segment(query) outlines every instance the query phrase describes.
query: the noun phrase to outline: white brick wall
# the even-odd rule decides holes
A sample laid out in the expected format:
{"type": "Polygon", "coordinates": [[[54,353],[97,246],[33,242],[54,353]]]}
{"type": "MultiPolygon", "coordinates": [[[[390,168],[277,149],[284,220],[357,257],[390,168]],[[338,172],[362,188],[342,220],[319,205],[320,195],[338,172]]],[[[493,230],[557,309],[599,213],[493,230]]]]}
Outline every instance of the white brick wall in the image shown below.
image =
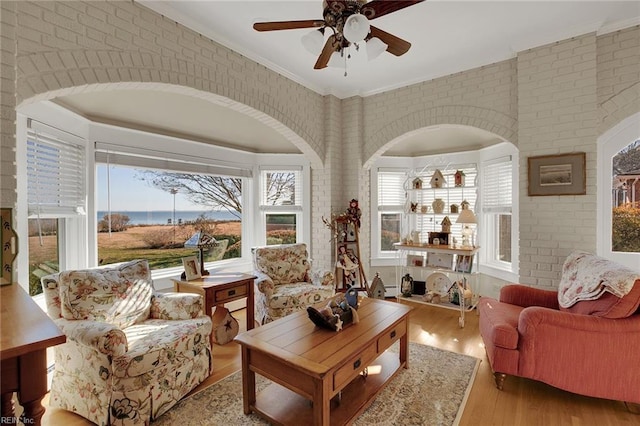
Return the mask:
{"type": "Polygon", "coordinates": [[[596,177],[594,173],[597,149],[596,62],[596,34],[590,34],[518,53],[518,105],[519,119],[518,134],[520,154],[520,282],[543,287],[557,287],[563,261],[572,249],[596,250],[596,177]],[[587,153],[587,196],[560,196],[528,197],[527,192],[527,158],[532,156],[576,152],[583,151],[587,153]]]}
{"type": "Polygon", "coordinates": [[[134,88],[176,91],[230,106],[276,128],[303,151],[312,164],[312,255],[318,267],[332,267],[332,243],[321,218],[345,210],[349,198],[358,197],[363,214],[362,258],[368,264],[369,250],[369,174],[366,170],[391,142],[409,131],[437,124],[464,124],[488,130],[517,145],[521,151],[521,236],[521,272],[524,283],[550,287],[557,283],[559,265],[567,252],[574,248],[595,249],[595,197],[596,137],[622,119],[640,110],[640,26],[598,37],[592,34],[521,52],[517,58],[364,98],[338,99],[332,96],[321,96],[164,17],[131,1],[18,2],[0,1],[0,53],[2,61],[0,115],[2,207],[15,205],[15,107],[22,102],[33,102],[67,93],[134,88]],[[587,196],[566,197],[526,197],[526,160],[527,156],[573,151],[587,151],[587,196]]]}
{"type": "Polygon", "coordinates": [[[13,207],[16,202],[16,189],[15,138],[16,103],[15,94],[15,42],[15,2],[0,2],[0,56],[1,60],[0,71],[0,189],[1,193],[0,200],[0,207],[13,207]]]}
{"type": "Polygon", "coordinates": [[[597,37],[597,93],[600,110],[599,117],[601,121],[598,134],[602,134],[616,124],[640,110],[640,25],[623,30],[597,37]]]}

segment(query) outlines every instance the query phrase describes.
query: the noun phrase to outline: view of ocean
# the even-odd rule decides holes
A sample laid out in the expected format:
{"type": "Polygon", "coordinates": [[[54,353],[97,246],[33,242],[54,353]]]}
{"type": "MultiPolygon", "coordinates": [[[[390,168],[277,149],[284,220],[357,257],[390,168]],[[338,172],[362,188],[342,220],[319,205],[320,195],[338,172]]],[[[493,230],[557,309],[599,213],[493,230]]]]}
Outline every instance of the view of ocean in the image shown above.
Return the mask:
{"type": "MultiPolygon", "coordinates": [[[[174,213],[171,209],[164,211],[112,211],[113,214],[122,214],[129,217],[131,225],[152,225],[167,224],[172,222],[174,213]]],[[[208,219],[217,220],[239,220],[235,216],[228,212],[224,211],[175,211],[175,219],[176,223],[193,221],[203,215],[208,219]]],[[[98,211],[97,214],[98,221],[102,219],[109,212],[105,211],[98,211]]]]}

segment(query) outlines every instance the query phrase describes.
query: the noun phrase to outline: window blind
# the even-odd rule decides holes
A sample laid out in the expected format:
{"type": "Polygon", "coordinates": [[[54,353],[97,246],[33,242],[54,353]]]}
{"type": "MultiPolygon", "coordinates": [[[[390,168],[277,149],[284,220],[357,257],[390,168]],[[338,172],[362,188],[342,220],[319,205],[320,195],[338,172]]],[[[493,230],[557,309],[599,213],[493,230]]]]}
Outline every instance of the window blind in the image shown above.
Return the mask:
{"type": "Polygon", "coordinates": [[[379,170],[378,175],[378,211],[399,211],[403,210],[406,198],[404,186],[407,176],[405,172],[395,171],[389,171],[379,170]]]}
{"type": "Polygon", "coordinates": [[[511,156],[507,156],[491,162],[485,163],[483,177],[483,211],[488,213],[493,212],[512,212],[512,163],[511,156]]]}
{"type": "Polygon", "coordinates": [[[69,133],[64,132],[33,120],[29,119],[27,129],[27,151],[28,207],[29,216],[48,217],[58,217],[73,216],[86,213],[85,168],[85,140],[69,133]]]}
{"type": "Polygon", "coordinates": [[[232,177],[252,177],[251,170],[229,161],[221,161],[207,158],[132,147],[121,145],[100,142],[96,142],[95,147],[96,151],[95,156],[96,162],[143,168],[155,169],[198,174],[232,177]]]}

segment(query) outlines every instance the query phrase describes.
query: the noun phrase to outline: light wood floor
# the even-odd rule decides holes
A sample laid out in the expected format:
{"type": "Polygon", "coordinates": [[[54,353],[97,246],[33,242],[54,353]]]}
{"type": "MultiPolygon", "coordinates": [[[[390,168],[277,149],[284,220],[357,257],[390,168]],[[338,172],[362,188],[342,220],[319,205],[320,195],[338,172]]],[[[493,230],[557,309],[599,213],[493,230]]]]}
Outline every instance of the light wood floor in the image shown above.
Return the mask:
{"type": "MultiPolygon", "coordinates": [[[[407,302],[416,308],[411,312],[410,341],[429,345],[480,358],[482,361],[466,405],[460,426],[504,425],[509,426],[546,425],[596,426],[640,425],[640,416],[629,413],[622,402],[580,396],[559,390],[539,382],[515,377],[508,377],[502,392],[495,388],[492,375],[478,329],[478,317],[475,311],[467,314],[465,328],[458,328],[458,311],[407,302]]],[[[191,393],[197,392],[240,369],[240,352],[238,343],[232,342],[227,345],[214,347],[214,373],[191,393]]],[[[42,425],[68,426],[91,425],[86,420],[63,410],[47,408],[42,425]]],[[[241,325],[241,330],[245,329],[245,310],[240,310],[233,313],[241,325]]]]}

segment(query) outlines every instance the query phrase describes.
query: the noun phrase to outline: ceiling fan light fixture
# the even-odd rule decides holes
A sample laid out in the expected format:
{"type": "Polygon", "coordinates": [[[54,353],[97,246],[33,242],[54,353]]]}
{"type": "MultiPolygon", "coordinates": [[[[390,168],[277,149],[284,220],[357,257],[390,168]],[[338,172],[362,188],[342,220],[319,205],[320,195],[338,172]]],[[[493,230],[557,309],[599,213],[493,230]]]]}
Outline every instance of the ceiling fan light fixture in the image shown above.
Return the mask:
{"type": "Polygon", "coordinates": [[[314,55],[319,55],[323,48],[324,40],[324,28],[319,28],[321,29],[314,30],[306,34],[301,38],[301,42],[307,51],[314,55]]]}
{"type": "Polygon", "coordinates": [[[377,37],[373,37],[366,42],[366,46],[367,56],[368,60],[370,61],[376,58],[382,54],[387,48],[389,46],[377,37]]]}
{"type": "Polygon", "coordinates": [[[370,31],[370,24],[368,19],[363,15],[359,13],[355,13],[348,17],[344,24],[343,31],[343,35],[348,41],[352,43],[356,43],[364,40],[370,31]]]}
{"type": "Polygon", "coordinates": [[[345,66],[342,53],[338,51],[334,51],[331,55],[329,60],[327,64],[328,67],[340,68],[345,66]]]}

